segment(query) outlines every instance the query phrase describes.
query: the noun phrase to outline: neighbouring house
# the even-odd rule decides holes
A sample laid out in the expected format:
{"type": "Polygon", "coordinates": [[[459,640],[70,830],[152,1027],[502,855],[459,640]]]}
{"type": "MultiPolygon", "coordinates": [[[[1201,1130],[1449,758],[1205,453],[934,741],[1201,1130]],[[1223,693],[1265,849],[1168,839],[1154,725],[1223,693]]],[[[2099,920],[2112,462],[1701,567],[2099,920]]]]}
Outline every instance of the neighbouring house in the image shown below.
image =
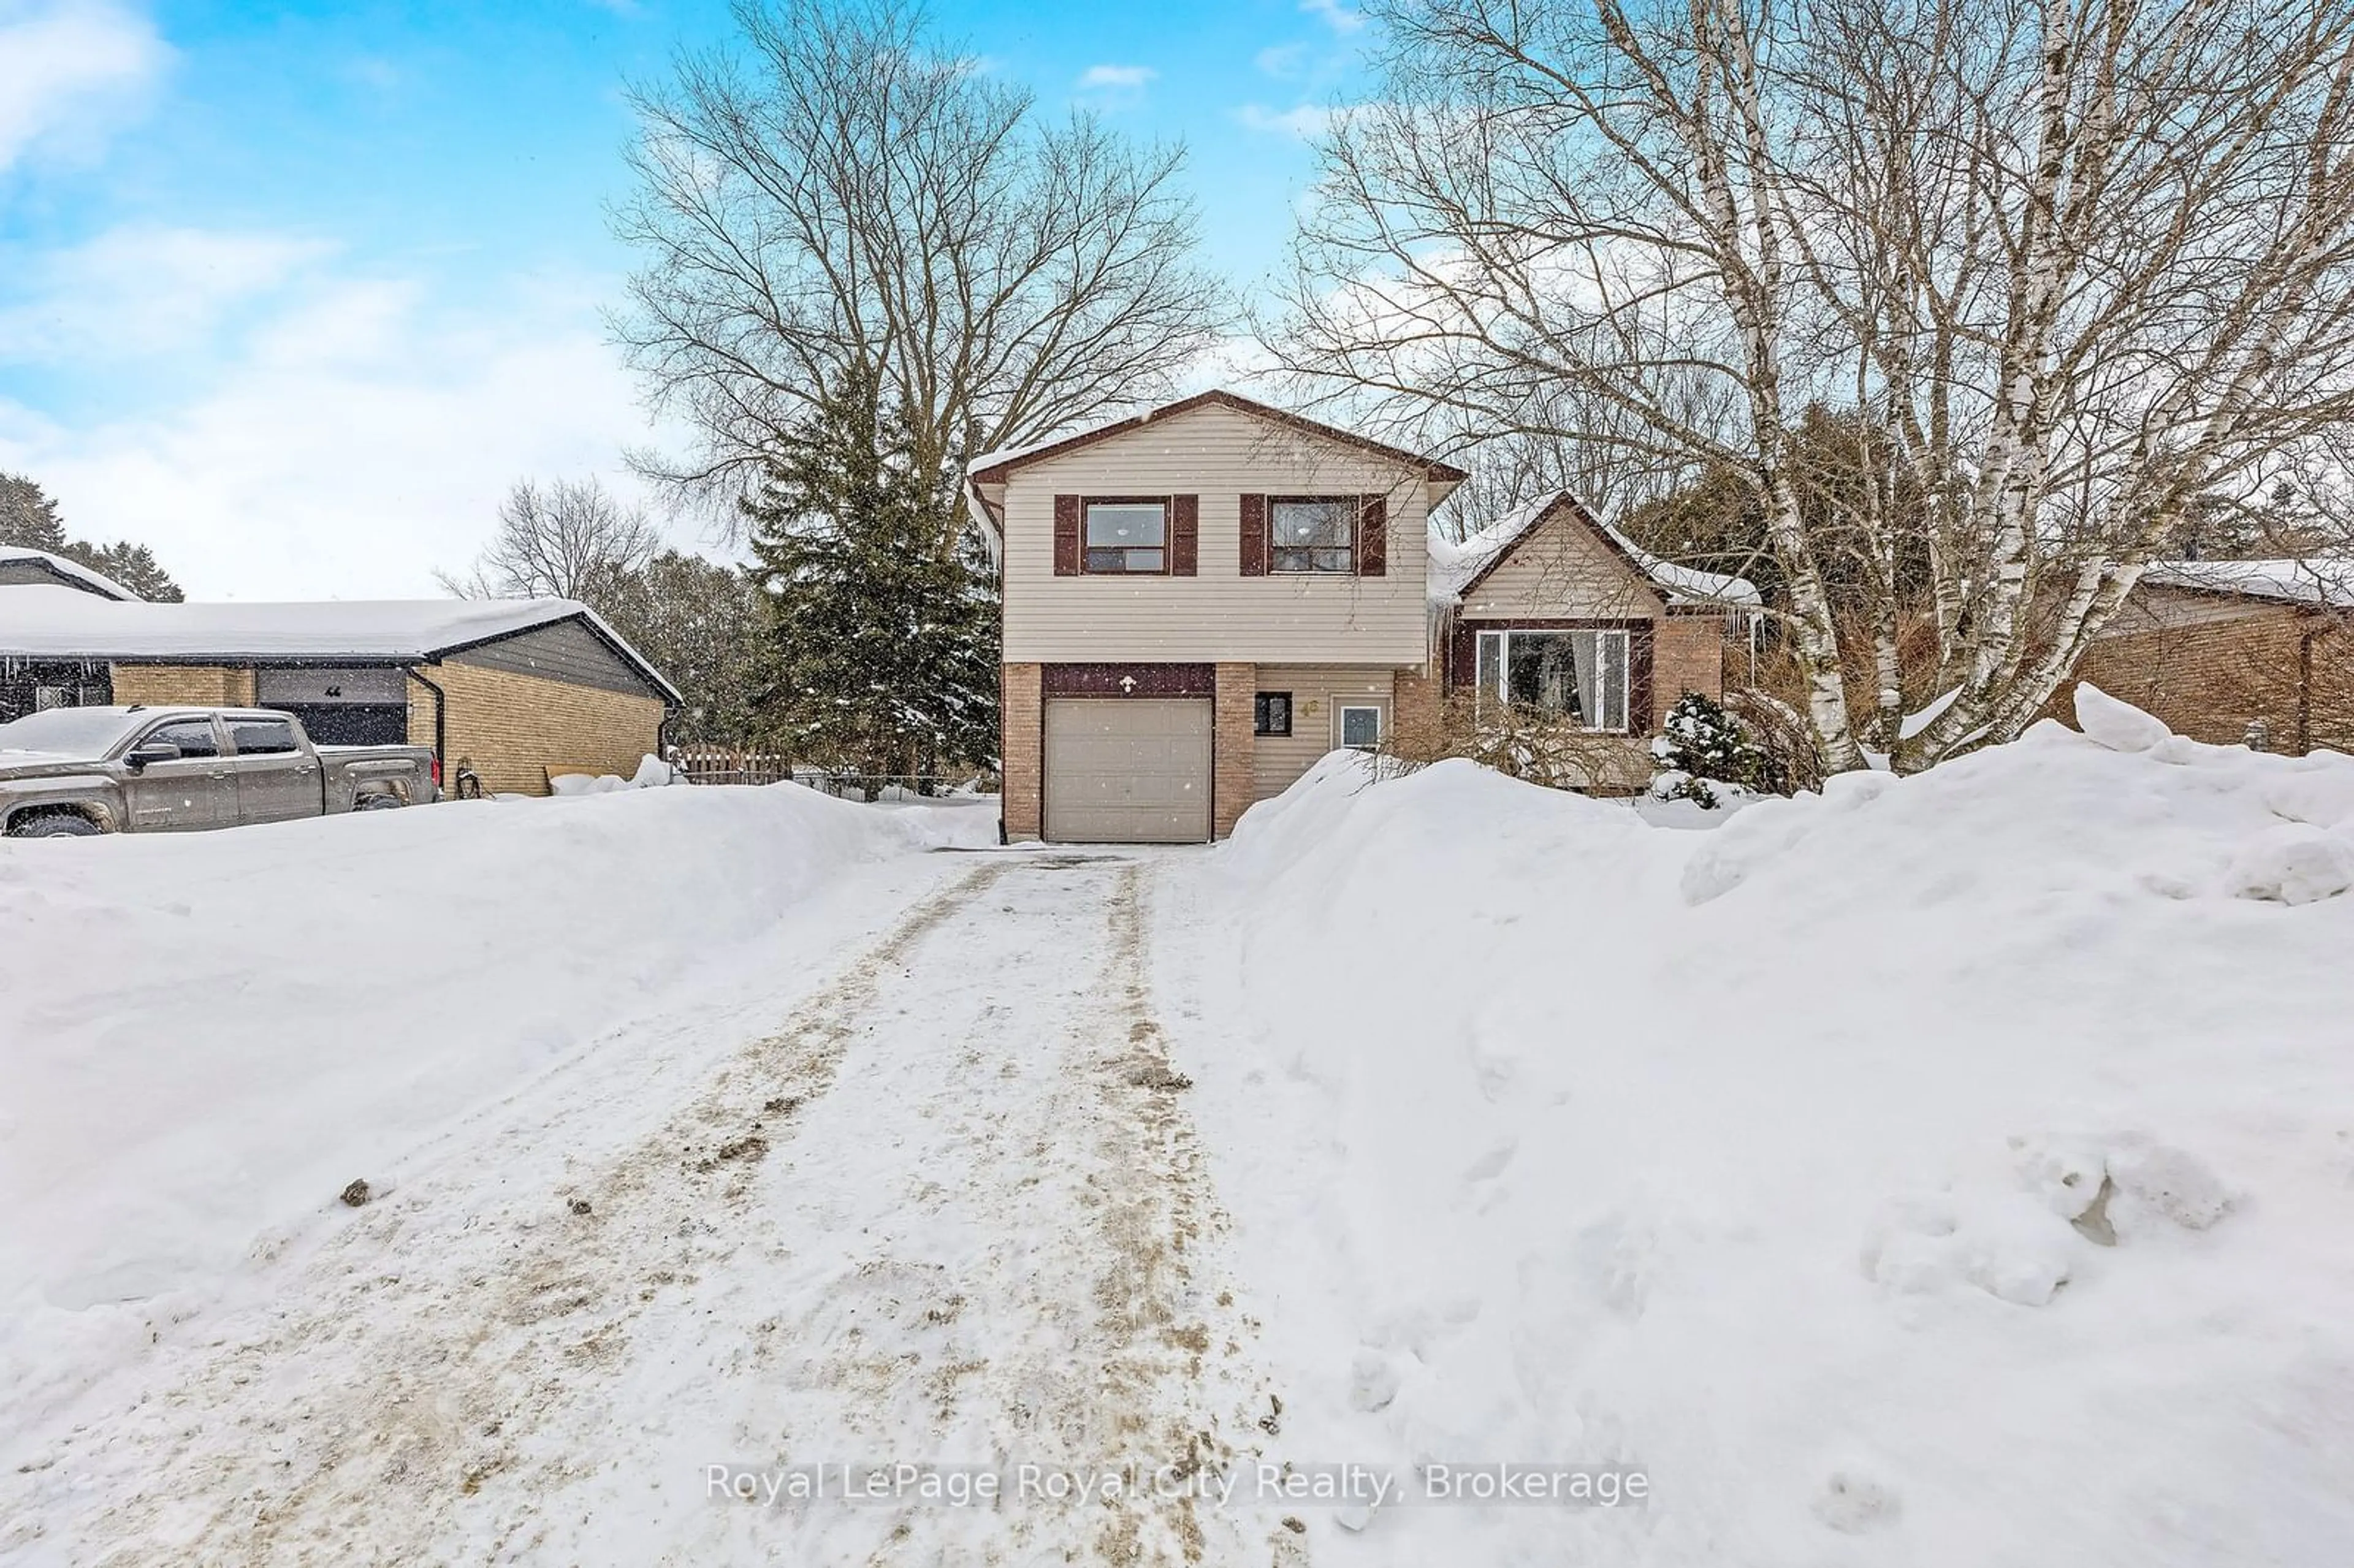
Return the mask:
{"type": "Polygon", "coordinates": [[[42,707],[101,703],[257,705],[292,712],[321,744],[413,744],[431,747],[451,788],[456,767],[469,767],[489,792],[547,793],[549,776],[570,772],[631,774],[644,755],[660,752],[662,726],[682,699],[665,677],[583,604],[567,599],[166,604],[121,601],[55,585],[0,587],[0,721],[42,707]]]}
{"type": "Polygon", "coordinates": [[[69,558],[29,547],[0,546],[0,587],[34,586],[60,587],[115,601],[139,601],[139,596],[122,585],[69,558]]]}
{"type": "Polygon", "coordinates": [[[2354,750],[2354,559],[2199,560],[2157,563],[2147,567],[2125,606],[2088,647],[2073,677],[2046,711],[2061,717],[2072,713],[2074,683],[2084,680],[2158,716],[2177,733],[2211,744],[2240,744],[2253,737],[2273,749],[2299,754],[2318,747],[2354,750]]]}
{"type": "Polygon", "coordinates": [[[1728,641],[1753,647],[1761,606],[1756,588],[1742,578],[1676,565],[1648,554],[1565,492],[1542,497],[1457,542],[1430,540],[1429,586],[1435,660],[1445,692],[1469,700],[1474,719],[1485,706],[1552,717],[1561,730],[1591,734],[1590,787],[1629,793],[1646,788],[1654,769],[1649,743],[1674,703],[1688,691],[1721,699],[1728,641]]]}
{"type": "Polygon", "coordinates": [[[1472,547],[1431,545],[1428,514],[1465,476],[1460,469],[1221,390],[1075,435],[972,461],[967,503],[997,554],[1002,593],[1002,829],[1009,841],[1200,842],[1225,836],[1249,804],[1281,792],[1331,749],[1381,746],[1399,726],[1437,726],[1454,642],[1468,634],[1459,680],[1472,683],[1483,629],[1498,634],[1497,658],[1574,670],[1578,652],[1614,664],[1592,714],[1627,735],[1630,757],[1684,682],[1717,690],[1723,609],[1659,635],[1689,607],[1689,584],[1671,586],[1624,542],[1590,549],[1577,542],[1598,525],[1564,497],[1537,509],[1518,528],[1482,535],[1497,558],[1452,577],[1472,547]],[[1536,567],[1557,547],[1588,565],[1558,582],[1536,567]],[[1543,643],[1553,631],[1605,633],[1602,642],[1543,643]],[[1441,557],[1443,615],[1432,613],[1434,553],[1441,557]]]}

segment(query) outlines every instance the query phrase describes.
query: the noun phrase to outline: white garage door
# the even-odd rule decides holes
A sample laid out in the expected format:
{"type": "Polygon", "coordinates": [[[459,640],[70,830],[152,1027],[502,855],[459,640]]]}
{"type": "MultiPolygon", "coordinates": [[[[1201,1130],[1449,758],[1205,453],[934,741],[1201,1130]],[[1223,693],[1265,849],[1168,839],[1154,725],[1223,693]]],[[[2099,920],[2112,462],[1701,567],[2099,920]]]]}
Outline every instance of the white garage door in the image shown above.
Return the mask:
{"type": "Polygon", "coordinates": [[[1044,747],[1044,836],[1050,841],[1081,842],[1203,842],[1210,838],[1213,706],[1208,700],[1057,698],[1046,701],[1044,747]]]}

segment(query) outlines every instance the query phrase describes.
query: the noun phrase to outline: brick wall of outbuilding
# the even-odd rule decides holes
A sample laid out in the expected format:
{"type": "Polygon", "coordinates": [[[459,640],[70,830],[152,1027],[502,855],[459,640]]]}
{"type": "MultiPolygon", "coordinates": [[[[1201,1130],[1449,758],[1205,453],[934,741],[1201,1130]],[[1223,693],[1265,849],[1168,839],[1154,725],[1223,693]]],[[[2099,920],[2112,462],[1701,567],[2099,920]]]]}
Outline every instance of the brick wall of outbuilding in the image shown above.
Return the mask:
{"type": "Polygon", "coordinates": [[[229,666],[207,665],[116,664],[111,667],[113,699],[118,705],[154,705],[251,706],[255,701],[255,683],[252,669],[229,666]]]}
{"type": "MultiPolygon", "coordinates": [[[[445,789],[454,790],[457,767],[471,766],[490,793],[548,794],[549,773],[633,774],[645,755],[658,752],[664,705],[651,694],[628,694],[464,663],[450,662],[428,667],[424,673],[446,694],[445,789]]],[[[409,687],[408,734],[412,745],[433,745],[434,706],[431,694],[412,681],[409,687]]]]}
{"type": "Polygon", "coordinates": [[[2056,694],[2045,714],[2073,723],[2073,685],[2082,680],[2155,715],[2178,733],[2209,744],[2235,745],[2244,741],[2251,721],[2263,720],[2273,750],[2298,750],[2301,707],[2307,746],[2340,748],[2354,746],[2354,639],[2329,620],[2277,605],[2250,607],[2236,618],[2156,627],[2102,637],[2091,645],[2071,680],[2056,694]]]}

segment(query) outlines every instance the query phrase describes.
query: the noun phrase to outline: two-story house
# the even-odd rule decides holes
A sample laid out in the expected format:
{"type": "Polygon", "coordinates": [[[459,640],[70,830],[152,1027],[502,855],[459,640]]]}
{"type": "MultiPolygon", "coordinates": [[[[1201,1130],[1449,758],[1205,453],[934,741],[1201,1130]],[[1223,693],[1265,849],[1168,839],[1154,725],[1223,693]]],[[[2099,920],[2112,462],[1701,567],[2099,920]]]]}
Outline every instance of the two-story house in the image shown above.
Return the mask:
{"type": "Polygon", "coordinates": [[[1445,686],[1506,704],[1543,705],[1625,743],[1632,789],[1649,774],[1643,741],[1681,689],[1718,690],[1723,612],[1691,590],[1734,583],[1643,557],[1566,497],[1552,498],[1458,546],[1430,540],[1428,514],[1465,476],[1462,470],[1223,391],[1212,391],[1081,434],[974,460],[968,477],[968,506],[992,538],[1002,568],[1003,828],[1009,841],[1202,842],[1225,835],[1250,803],[1279,793],[1332,748],[1379,746],[1403,718],[1436,723],[1445,686]]]}

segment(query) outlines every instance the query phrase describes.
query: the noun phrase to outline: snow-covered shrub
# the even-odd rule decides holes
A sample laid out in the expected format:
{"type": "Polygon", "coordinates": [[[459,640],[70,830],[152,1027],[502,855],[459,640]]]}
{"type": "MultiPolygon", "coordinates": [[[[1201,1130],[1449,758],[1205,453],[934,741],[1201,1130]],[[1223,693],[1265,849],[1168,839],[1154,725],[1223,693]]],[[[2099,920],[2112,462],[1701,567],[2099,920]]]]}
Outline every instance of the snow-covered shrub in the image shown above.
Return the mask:
{"type": "Polygon", "coordinates": [[[1697,692],[1685,692],[1671,707],[1652,747],[1657,772],[1651,791],[1660,799],[1690,799],[1705,809],[1716,806],[1720,788],[1730,785],[1745,789],[1768,790],[1773,771],[1768,756],[1753,741],[1745,726],[1717,702],[1697,692]]]}

